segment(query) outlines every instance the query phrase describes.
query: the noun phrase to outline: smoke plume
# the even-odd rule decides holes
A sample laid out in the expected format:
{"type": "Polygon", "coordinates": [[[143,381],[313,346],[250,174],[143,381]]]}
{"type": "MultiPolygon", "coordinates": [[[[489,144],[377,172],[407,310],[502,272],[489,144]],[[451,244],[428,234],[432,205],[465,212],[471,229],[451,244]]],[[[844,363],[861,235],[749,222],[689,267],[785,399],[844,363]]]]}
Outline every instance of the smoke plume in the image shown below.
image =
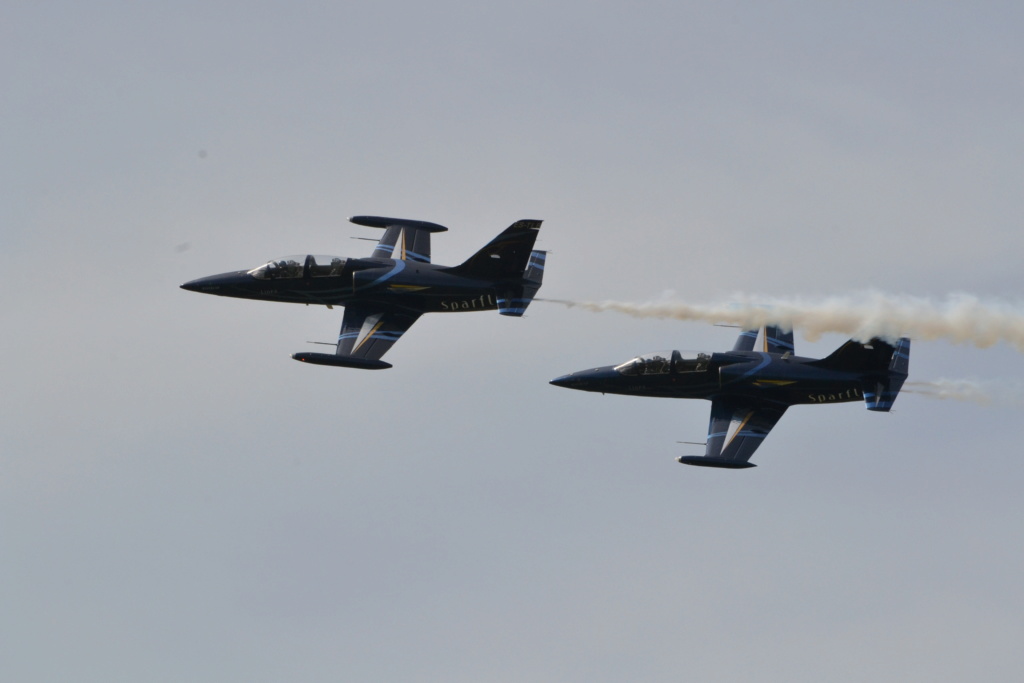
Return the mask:
{"type": "Polygon", "coordinates": [[[1024,407],[1024,386],[991,381],[964,379],[949,379],[944,378],[931,381],[905,383],[903,391],[937,399],[970,402],[986,406],[996,404],[1024,407]]]}
{"type": "Polygon", "coordinates": [[[954,294],[941,301],[904,295],[896,296],[870,291],[855,295],[815,299],[780,299],[738,295],[730,302],[718,304],[692,304],[670,301],[642,303],[606,302],[578,302],[548,299],[543,300],[596,312],[614,311],[640,318],[655,318],[730,324],[752,329],[768,324],[798,330],[810,341],[815,341],[826,333],[840,333],[862,342],[875,337],[891,340],[904,336],[917,340],[945,340],[959,344],[969,343],[984,349],[1002,341],[1024,353],[1024,308],[1000,302],[984,301],[967,294],[954,294]]]}

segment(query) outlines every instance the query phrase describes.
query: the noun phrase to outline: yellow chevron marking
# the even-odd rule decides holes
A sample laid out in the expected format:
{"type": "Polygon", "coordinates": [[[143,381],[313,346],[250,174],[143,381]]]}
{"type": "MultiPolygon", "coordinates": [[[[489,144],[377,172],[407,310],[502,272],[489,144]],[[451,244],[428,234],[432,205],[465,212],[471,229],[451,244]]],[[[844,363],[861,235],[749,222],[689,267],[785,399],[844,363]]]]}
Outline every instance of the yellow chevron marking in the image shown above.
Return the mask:
{"type": "Polygon", "coordinates": [[[752,410],[751,412],[747,414],[733,434],[729,439],[727,443],[725,443],[722,449],[724,451],[726,447],[728,447],[743,430],[745,426],[752,417],[754,413],[752,410]]]}
{"type": "Polygon", "coordinates": [[[353,349],[351,353],[353,355],[370,339],[376,334],[383,324],[383,320],[379,320],[374,326],[371,330],[353,349]]]}

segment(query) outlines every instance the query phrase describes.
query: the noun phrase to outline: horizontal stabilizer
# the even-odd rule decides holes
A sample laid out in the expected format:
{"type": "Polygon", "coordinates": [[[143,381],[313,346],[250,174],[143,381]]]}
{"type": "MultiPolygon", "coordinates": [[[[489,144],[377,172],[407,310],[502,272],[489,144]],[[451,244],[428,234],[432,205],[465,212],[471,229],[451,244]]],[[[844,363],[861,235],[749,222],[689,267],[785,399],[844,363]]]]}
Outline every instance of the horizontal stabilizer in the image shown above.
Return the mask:
{"type": "Polygon", "coordinates": [[[524,274],[524,282],[518,286],[510,287],[498,297],[499,314],[518,317],[523,315],[539,290],[542,283],[546,252],[535,249],[532,253],[524,274]]]}
{"type": "Polygon", "coordinates": [[[312,364],[363,369],[383,369],[392,368],[391,364],[381,360],[338,355],[309,352],[300,352],[292,355],[293,359],[303,362],[312,364]]]}
{"type": "Polygon", "coordinates": [[[547,252],[542,250],[533,250],[531,254],[527,267],[524,273],[524,279],[537,285],[538,289],[541,285],[543,278],[547,252]]]}
{"type": "Polygon", "coordinates": [[[681,456],[676,460],[682,464],[692,465],[696,466],[735,469],[742,469],[756,467],[756,465],[747,461],[728,460],[703,456],[681,456]]]}
{"type": "MultiPolygon", "coordinates": [[[[880,412],[888,412],[890,411],[899,392],[899,387],[892,387],[889,381],[880,381],[876,382],[865,382],[862,388],[866,406],[868,410],[880,412]]],[[[902,385],[902,379],[899,384],[902,385]]]]}
{"type": "Polygon", "coordinates": [[[905,337],[899,339],[895,348],[891,359],[889,368],[891,373],[907,375],[909,371],[910,339],[905,337]]]}
{"type": "Polygon", "coordinates": [[[865,381],[863,391],[867,409],[880,412],[889,412],[904,383],[908,376],[909,366],[910,338],[901,338],[893,349],[888,368],[888,372],[885,376],[878,379],[865,381]]]}
{"type": "Polygon", "coordinates": [[[526,297],[524,288],[519,287],[517,288],[511,288],[498,296],[497,301],[499,314],[503,315],[517,317],[523,316],[529,304],[533,299],[532,295],[526,297]]]}

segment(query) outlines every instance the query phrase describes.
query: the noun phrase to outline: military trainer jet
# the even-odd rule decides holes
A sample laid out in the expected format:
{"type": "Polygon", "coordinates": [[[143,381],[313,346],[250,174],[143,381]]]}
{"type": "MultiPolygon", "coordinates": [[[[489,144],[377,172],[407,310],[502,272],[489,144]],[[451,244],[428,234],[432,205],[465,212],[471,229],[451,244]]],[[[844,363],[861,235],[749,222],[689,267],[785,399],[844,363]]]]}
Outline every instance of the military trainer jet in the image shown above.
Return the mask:
{"type": "Polygon", "coordinates": [[[197,279],[181,285],[182,289],[217,295],[260,300],[346,307],[334,354],[302,352],[291,357],[307,363],[367,369],[385,369],[393,366],[379,359],[423,313],[497,310],[502,315],[521,317],[541,286],[546,252],[533,250],[541,220],[518,220],[460,266],[446,267],[430,263],[430,234],[448,230],[431,222],[370,216],[356,216],[349,219],[353,223],[385,230],[369,258],[347,258],[313,255],[285,257],[246,271],[236,271],[197,279]]]}
{"type": "Polygon", "coordinates": [[[743,330],[730,352],[709,354],[674,351],[643,355],[616,366],[606,366],[562,376],[551,381],[556,386],[596,392],[643,396],[710,399],[711,414],[704,456],[682,456],[677,460],[683,464],[737,469],[756,466],[748,460],[789,407],[798,404],[824,404],[864,400],[868,410],[888,412],[908,375],[910,340],[902,337],[893,345],[876,337],[865,344],[850,340],[826,358],[818,360],[794,356],[793,332],[767,325],[764,329],[762,351],[753,351],[759,330],[743,330]]]}

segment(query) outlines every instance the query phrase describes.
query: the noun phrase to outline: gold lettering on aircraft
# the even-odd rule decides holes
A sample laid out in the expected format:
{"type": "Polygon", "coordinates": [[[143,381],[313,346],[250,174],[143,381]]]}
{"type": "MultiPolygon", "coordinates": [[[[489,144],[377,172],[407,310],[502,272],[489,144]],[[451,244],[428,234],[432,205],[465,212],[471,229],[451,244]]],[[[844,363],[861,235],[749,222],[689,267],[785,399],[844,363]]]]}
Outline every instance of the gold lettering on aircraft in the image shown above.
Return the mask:
{"type": "Polygon", "coordinates": [[[863,395],[859,388],[853,387],[844,392],[826,394],[822,393],[808,395],[809,400],[813,403],[819,403],[840,402],[863,398],[863,395]]]}
{"type": "Polygon", "coordinates": [[[472,299],[456,300],[442,300],[439,305],[443,311],[454,311],[488,309],[486,308],[496,307],[496,303],[494,295],[486,294],[472,299]]]}

